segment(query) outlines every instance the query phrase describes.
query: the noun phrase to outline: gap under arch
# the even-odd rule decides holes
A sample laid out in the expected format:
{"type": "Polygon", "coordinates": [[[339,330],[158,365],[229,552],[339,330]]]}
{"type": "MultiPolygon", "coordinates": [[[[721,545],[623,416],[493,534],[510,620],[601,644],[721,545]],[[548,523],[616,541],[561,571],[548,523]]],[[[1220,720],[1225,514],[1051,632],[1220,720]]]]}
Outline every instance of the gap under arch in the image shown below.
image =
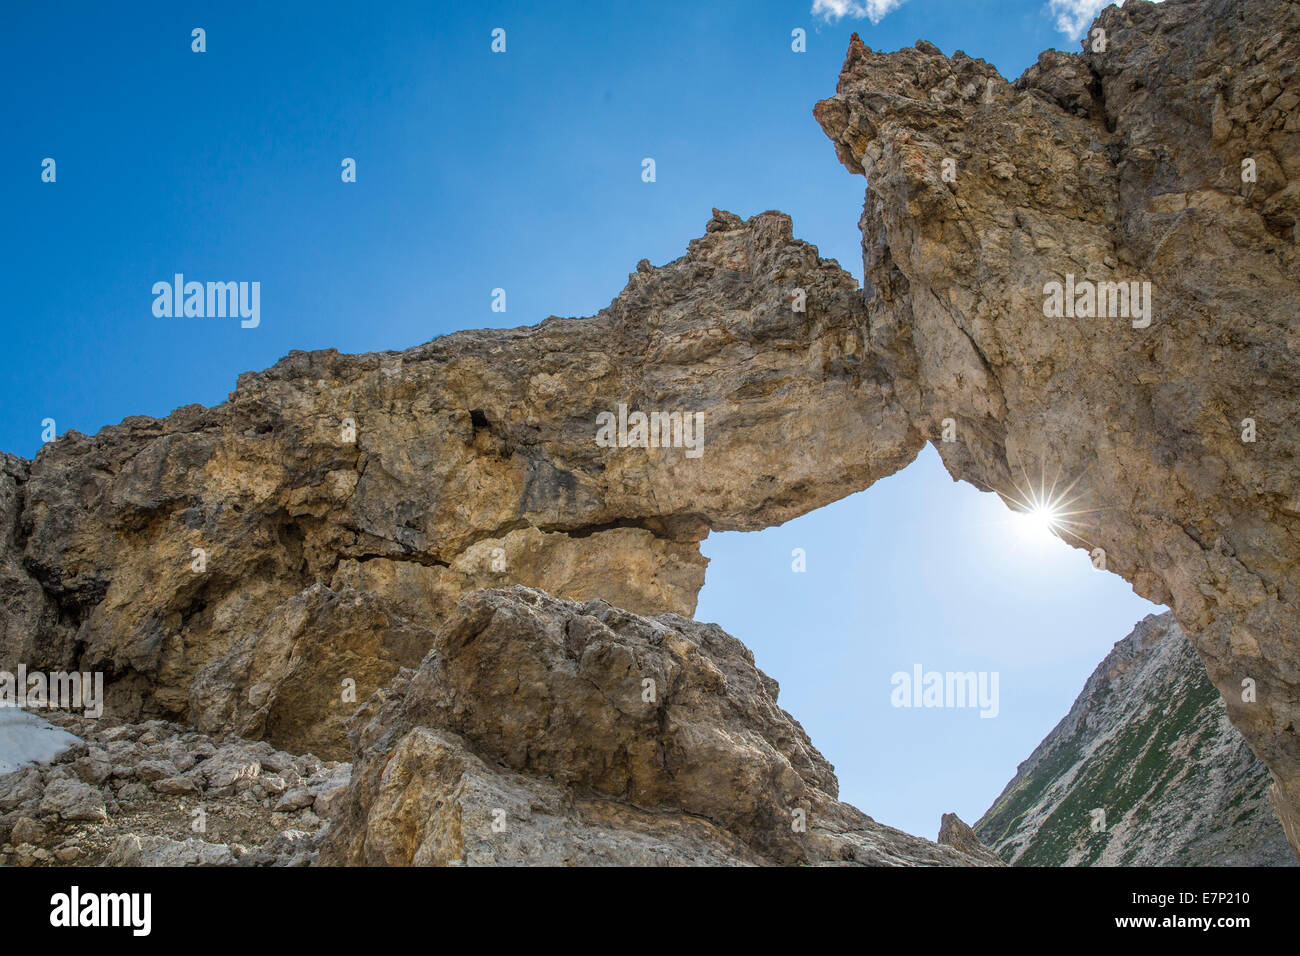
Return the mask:
{"type": "Polygon", "coordinates": [[[1086,551],[1069,546],[1027,516],[1011,511],[997,495],[951,479],[933,446],[927,445],[910,465],[867,489],[776,527],[759,531],[712,533],[701,546],[710,563],[695,618],[718,623],[752,649],[759,667],[781,684],[780,704],[800,721],[814,743],[836,767],[842,798],[885,824],[934,840],[943,812],[954,812],[972,824],[992,804],[1021,763],[1066,713],[1099,661],[1146,615],[1166,610],[1134,594],[1128,581],[1094,568],[1086,551]],[[996,716],[980,717],[982,707],[895,707],[891,677],[919,665],[926,671],[981,672],[996,677],[996,716]]]}

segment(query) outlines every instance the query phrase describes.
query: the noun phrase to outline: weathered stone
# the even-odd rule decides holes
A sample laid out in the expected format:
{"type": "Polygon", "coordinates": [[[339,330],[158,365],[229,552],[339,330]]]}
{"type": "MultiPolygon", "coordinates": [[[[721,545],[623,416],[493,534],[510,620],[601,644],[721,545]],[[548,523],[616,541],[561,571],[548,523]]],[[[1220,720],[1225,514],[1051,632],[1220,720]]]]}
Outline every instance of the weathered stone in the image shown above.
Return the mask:
{"type": "Polygon", "coordinates": [[[9,838],[11,843],[18,844],[29,843],[38,845],[44,841],[46,833],[45,827],[37,821],[29,817],[24,816],[19,818],[14,824],[9,838]]]}
{"type": "Polygon", "coordinates": [[[320,801],[328,807],[346,785],[351,768],[346,764],[324,764],[315,757],[278,752],[264,742],[227,738],[216,744],[200,733],[179,733],[180,727],[156,721],[113,729],[74,714],[50,712],[51,725],[82,738],[82,756],[64,765],[30,767],[0,777],[0,793],[19,803],[19,809],[0,813],[0,844],[10,842],[54,850],[43,858],[30,849],[8,861],[29,864],[98,866],[110,859],[130,865],[229,865],[237,855],[241,865],[272,866],[305,865],[314,861],[316,839],[325,822],[308,808],[287,821],[260,804],[262,794],[284,786],[281,775],[258,772],[273,764],[303,784],[306,807],[320,801]],[[121,777],[114,773],[116,801],[107,787],[97,792],[74,775],[81,760],[130,742],[132,765],[121,777]],[[154,779],[151,786],[141,781],[156,769],[190,764],[186,773],[154,779]],[[94,803],[96,793],[102,794],[103,813],[78,812],[79,799],[94,803]],[[211,850],[235,838],[248,851],[244,855],[211,850]],[[308,837],[285,842],[281,832],[290,825],[308,837]],[[219,787],[208,790],[203,768],[209,762],[219,787]],[[201,843],[181,844],[174,838],[192,836],[196,827],[202,831],[201,843]],[[302,778],[295,767],[314,768],[315,774],[302,778]],[[137,776],[137,765],[155,765],[137,776]],[[123,844],[122,837],[138,838],[123,844]]]}
{"type": "Polygon", "coordinates": [[[178,771],[175,765],[169,761],[161,760],[145,760],[136,765],[134,769],[135,775],[144,782],[151,782],[176,776],[178,771]]]}
{"type": "Polygon", "coordinates": [[[347,588],[337,592],[316,584],[273,611],[266,623],[238,644],[227,656],[200,670],[189,691],[191,721],[201,730],[214,733],[228,730],[247,736],[269,735],[281,745],[302,751],[314,747],[331,756],[344,756],[343,723],[356,707],[352,694],[345,695],[345,681],[353,681],[357,689],[372,690],[389,678],[399,665],[415,665],[433,640],[431,631],[394,614],[391,606],[372,595],[347,588]]]}
{"type": "Polygon", "coordinates": [[[213,844],[194,838],[187,839],[183,842],[156,835],[123,835],[102,865],[112,867],[144,866],[149,867],[227,866],[235,866],[236,860],[228,845],[213,844]]]}
{"type": "Polygon", "coordinates": [[[183,774],[154,780],[153,789],[158,793],[168,795],[196,795],[202,793],[204,789],[204,777],[199,772],[191,772],[183,774]]]}
{"type": "Polygon", "coordinates": [[[1230,718],[1273,774],[1285,816],[1300,820],[1300,523],[1300,330],[1293,313],[1300,291],[1300,256],[1289,194],[1300,181],[1300,131],[1296,109],[1300,45],[1300,5],[1276,0],[1193,0],[1106,7],[1096,22],[1107,33],[1106,51],[1046,55],[1013,86],[985,62],[921,47],[881,55],[853,38],[835,95],[814,111],[847,168],[869,179],[862,224],[871,351],[902,398],[913,426],[932,440],[952,475],[1021,502],[1042,487],[1062,493],[1074,514],[1062,537],[1093,552],[1146,598],[1169,605],[1226,701],[1230,718]],[[1046,317],[1046,284],[1069,277],[1090,283],[1150,281],[1154,306],[1146,326],[1138,315],[1046,317]],[[1258,181],[1243,182],[1245,159],[1253,159],[1258,181]],[[956,440],[941,441],[946,420],[956,440]]]}
{"type": "Polygon", "coordinates": [[[306,787],[297,787],[285,793],[277,802],[274,808],[276,812],[290,812],[311,806],[316,798],[314,793],[306,787]]]}
{"type": "Polygon", "coordinates": [[[309,790],[313,795],[312,810],[322,818],[331,818],[343,798],[351,779],[351,764],[344,763],[313,781],[309,790]]]}
{"type": "Polygon", "coordinates": [[[122,785],[116,794],[120,803],[133,806],[139,804],[149,799],[150,795],[150,788],[144,784],[135,781],[131,781],[122,785]]]}
{"type": "Polygon", "coordinates": [[[7,775],[0,775],[0,812],[8,812],[20,808],[34,808],[42,793],[40,772],[35,767],[28,767],[7,775]]]}
{"type": "Polygon", "coordinates": [[[66,821],[78,821],[101,822],[108,819],[104,797],[100,790],[73,779],[58,779],[48,785],[45,789],[39,805],[39,811],[42,816],[55,816],[66,821]]]}
{"type": "Polygon", "coordinates": [[[134,741],[125,739],[106,739],[106,750],[109,760],[113,767],[114,776],[130,776],[134,774],[135,767],[141,758],[143,751],[134,741]]]}
{"type": "Polygon", "coordinates": [[[202,764],[201,771],[207,782],[208,787],[214,790],[233,789],[237,783],[257,777],[262,769],[259,761],[238,744],[228,744],[222,747],[202,764]]]}
{"type": "Polygon", "coordinates": [[[74,761],[73,766],[74,771],[81,780],[88,784],[99,786],[109,779],[112,774],[113,766],[108,753],[104,748],[95,747],[74,761]]]}
{"type": "Polygon", "coordinates": [[[949,813],[942,816],[940,829],[937,839],[938,844],[951,847],[967,855],[981,859],[994,864],[1001,862],[995,853],[981,842],[973,829],[955,814],[949,813]]]}
{"type": "Polygon", "coordinates": [[[485,762],[473,754],[458,736],[416,727],[400,739],[374,783],[356,847],[327,850],[322,862],[396,865],[757,865],[761,859],[724,830],[688,814],[644,811],[612,800],[576,799],[549,779],[517,773],[485,762]]]}
{"type": "Polygon", "coordinates": [[[356,705],[343,700],[342,680],[353,679],[358,701],[422,658],[439,623],[467,590],[518,582],[579,599],[600,598],[636,612],[692,613],[705,568],[698,541],[711,529],[760,528],[833,501],[910,462],[923,441],[897,407],[895,391],[866,352],[865,312],[854,279],[792,236],[789,217],[769,212],[748,220],[717,212],[706,233],[675,263],[635,273],[613,304],[592,319],[549,320],[534,328],[458,333],[400,354],[294,353],[267,372],[243,376],[228,402],[214,409],[184,408],[161,420],[133,418],[89,438],[71,431],[14,470],[15,494],[22,498],[22,557],[62,616],[49,627],[25,604],[3,606],[42,639],[0,646],[0,665],[25,654],[28,663],[110,670],[108,705],[118,713],[183,715],[206,731],[263,736],[284,746],[339,756],[342,720],[356,705]],[[702,455],[688,458],[689,448],[606,448],[596,444],[596,416],[629,409],[704,415],[702,455]],[[194,548],[206,551],[205,571],[192,570],[194,548]],[[355,442],[345,439],[344,419],[356,423],[355,442]],[[807,311],[795,311],[797,290],[807,296],[807,311]],[[65,653],[73,635],[80,654],[65,653]]]}
{"type": "Polygon", "coordinates": [[[17,845],[14,849],[14,856],[13,865],[20,867],[30,867],[36,865],[39,860],[39,848],[29,843],[23,843],[17,845]]]}
{"type": "Polygon", "coordinates": [[[299,829],[289,829],[281,832],[265,846],[256,848],[246,852],[236,854],[239,866],[261,866],[296,867],[313,865],[317,858],[317,848],[320,837],[319,832],[309,832],[299,829]]]}
{"type": "Polygon", "coordinates": [[[505,591],[479,591],[463,598],[418,671],[406,671],[365,705],[353,720],[354,775],[321,851],[323,862],[395,865],[462,862],[662,862],[975,864],[975,859],[878,824],[838,799],[833,769],[776,701],[778,685],[755,667],[751,652],[719,628],[675,615],[641,618],[598,601],[580,605],[517,586],[505,591]]]}

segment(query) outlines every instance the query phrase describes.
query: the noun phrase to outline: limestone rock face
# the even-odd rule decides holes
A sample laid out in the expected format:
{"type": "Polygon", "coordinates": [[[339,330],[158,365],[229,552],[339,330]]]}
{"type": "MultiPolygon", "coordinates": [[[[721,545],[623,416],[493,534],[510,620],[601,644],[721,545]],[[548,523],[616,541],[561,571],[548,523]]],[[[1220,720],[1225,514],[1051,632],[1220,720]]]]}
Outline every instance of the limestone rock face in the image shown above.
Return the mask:
{"type": "Polygon", "coordinates": [[[601,865],[710,866],[759,865],[763,860],[724,830],[698,818],[679,813],[648,812],[616,801],[574,795],[546,778],[514,772],[478,758],[459,736],[422,727],[411,729],[384,758],[381,775],[370,780],[360,820],[348,830],[353,846],[331,845],[322,861],[325,865],[356,864],[400,866],[488,865],[533,866],[601,865]]]}
{"type": "Polygon", "coordinates": [[[189,688],[189,720],[199,731],[215,733],[231,731],[245,737],[273,739],[292,752],[314,751],[334,760],[347,754],[340,728],[356,707],[355,699],[341,691],[346,680],[368,688],[381,686],[403,665],[418,661],[432,644],[433,631],[393,613],[392,606],[370,593],[344,588],[337,593],[318,583],[273,610],[261,627],[255,628],[226,655],[200,669],[189,688]]]}
{"type": "Polygon", "coordinates": [[[1172,0],[1107,7],[1094,25],[1105,32],[1105,48],[1074,55],[1047,53],[1013,85],[986,63],[923,44],[888,55],[871,51],[854,36],[834,97],[817,104],[815,114],[846,167],[869,180],[862,225],[871,354],[883,365],[917,428],[934,441],[952,475],[1020,501],[1054,488],[1072,514],[1063,536],[1130,581],[1142,596],[1170,606],[1226,701],[1230,718],[1274,775],[1284,819],[1296,831],[1300,810],[1300,330],[1294,311],[1300,287],[1296,224],[1300,179],[1300,5],[1278,0],[1172,0]],[[1150,283],[1149,314],[1124,305],[1117,283],[1150,283]],[[1077,292],[1059,312],[1049,297],[1053,281],[1077,292]]]}
{"type": "Polygon", "coordinates": [[[212,410],[190,405],[161,420],[134,417],[91,438],[72,432],[45,446],[32,463],[7,457],[0,487],[0,593],[0,665],[101,670],[109,675],[108,707],[118,715],[188,719],[207,732],[236,732],[334,756],[342,749],[345,678],[360,702],[404,667],[417,665],[460,595],[479,588],[519,583],[580,600],[599,598],[637,613],[692,613],[706,564],[698,544],[709,529],[758,528],[788,519],[855,491],[908,463],[923,444],[866,351],[865,310],[854,278],[792,237],[789,217],[769,212],[748,220],[717,211],[684,258],[656,270],[643,263],[611,306],[591,319],[549,320],[533,328],[458,333],[405,352],[363,355],[293,353],[270,370],[242,376],[228,402],[212,410]],[[597,416],[625,410],[702,416],[701,447],[608,447],[597,444],[597,416]]]}
{"type": "Polygon", "coordinates": [[[1229,722],[1222,699],[1207,678],[1202,664],[1170,613],[1148,616],[1098,665],[1069,712],[1020,767],[999,798],[976,825],[976,832],[1008,862],[1021,865],[1199,866],[1212,865],[1265,866],[1298,865],[1269,802],[1269,774],[1229,722]]]}
{"type": "Polygon", "coordinates": [[[322,862],[395,865],[466,863],[838,863],[986,865],[999,861],[970,856],[877,824],[857,809],[839,802],[833,770],[792,717],[777,705],[777,684],[756,668],[750,651],[720,628],[671,614],[641,618],[598,601],[579,604],[519,587],[465,596],[418,670],[404,672],[357,713],[351,726],[354,775],[322,849],[322,862]]]}

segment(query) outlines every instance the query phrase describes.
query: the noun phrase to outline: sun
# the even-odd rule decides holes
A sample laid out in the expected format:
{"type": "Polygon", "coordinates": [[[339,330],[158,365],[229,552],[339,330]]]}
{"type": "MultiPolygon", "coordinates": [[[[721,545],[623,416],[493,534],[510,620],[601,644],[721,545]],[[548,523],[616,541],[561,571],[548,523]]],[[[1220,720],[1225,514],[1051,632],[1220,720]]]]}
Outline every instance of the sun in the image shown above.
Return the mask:
{"type": "Polygon", "coordinates": [[[1054,536],[1064,527],[1064,515],[1059,506],[1051,502],[1036,502],[1022,508],[1011,510],[1011,520],[1020,538],[1026,542],[1037,542],[1046,540],[1047,535],[1054,536]]]}
{"type": "Polygon", "coordinates": [[[1014,492],[1001,495],[1011,509],[1012,523],[1025,543],[1045,542],[1049,536],[1071,543],[1086,543],[1085,532],[1086,518],[1094,509],[1078,508],[1084,495],[1074,493],[1078,478],[1059,490],[1059,475],[1049,483],[1044,474],[1036,484],[1024,475],[1024,485],[1016,484],[1014,492]]]}
{"type": "Polygon", "coordinates": [[[1058,505],[1048,502],[1043,502],[1033,506],[1025,515],[1026,519],[1035,527],[1044,531],[1053,532],[1058,528],[1063,518],[1063,513],[1058,505]]]}

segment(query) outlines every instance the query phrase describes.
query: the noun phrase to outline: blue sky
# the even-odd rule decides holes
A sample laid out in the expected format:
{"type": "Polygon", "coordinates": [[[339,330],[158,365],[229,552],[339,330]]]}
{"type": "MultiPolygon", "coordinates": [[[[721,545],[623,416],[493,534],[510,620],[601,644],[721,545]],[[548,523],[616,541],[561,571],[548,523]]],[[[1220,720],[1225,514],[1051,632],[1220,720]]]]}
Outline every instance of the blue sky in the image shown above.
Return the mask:
{"type": "MultiPolygon", "coordinates": [[[[241,371],[267,367],[291,349],[337,348],[346,352],[405,348],[457,329],[532,324],[550,315],[590,315],[610,302],[643,256],[658,265],[682,255],[718,206],[747,216],[775,207],[793,216],[796,233],[861,278],[857,220],[865,182],[842,169],[810,110],[833,89],[851,31],[886,51],[923,39],[988,60],[1014,78],[1045,48],[1079,49],[1069,18],[1093,0],[841,0],[713,3],[219,3],[10,3],[0,10],[0,117],[7,147],[0,155],[0,199],[10,224],[0,237],[0,361],[5,364],[0,449],[31,457],[39,446],[43,419],[90,434],[131,414],[164,415],[182,404],[222,402],[241,371]],[[261,282],[261,326],[242,330],[237,320],[155,319],[150,288],[174,275],[261,282]],[[491,289],[506,288],[508,313],[491,312],[491,289]],[[342,158],[356,158],[357,183],[340,182],[342,158]],[[493,28],[506,29],[506,54],[490,52],[493,28]],[[807,53],[791,52],[793,28],[807,30],[807,53]],[[657,182],[641,182],[642,158],[656,159],[657,182]],[[206,53],[191,52],[192,28],[206,29],[206,53]],[[56,160],[56,182],[41,182],[43,158],[56,160]]],[[[929,449],[915,465],[871,490],[776,530],[711,538],[704,548],[714,559],[699,609],[754,647],[760,664],[784,685],[783,701],[840,769],[844,796],[885,822],[932,836],[945,809],[976,817],[1067,707],[1102,654],[1150,609],[1120,579],[1093,572],[1083,553],[1009,534],[997,499],[950,481],[929,449]],[[917,662],[941,669],[1000,670],[1002,714],[988,721],[971,712],[889,708],[889,674],[917,662]],[[790,549],[808,551],[808,572],[790,571],[790,549]]]]}

